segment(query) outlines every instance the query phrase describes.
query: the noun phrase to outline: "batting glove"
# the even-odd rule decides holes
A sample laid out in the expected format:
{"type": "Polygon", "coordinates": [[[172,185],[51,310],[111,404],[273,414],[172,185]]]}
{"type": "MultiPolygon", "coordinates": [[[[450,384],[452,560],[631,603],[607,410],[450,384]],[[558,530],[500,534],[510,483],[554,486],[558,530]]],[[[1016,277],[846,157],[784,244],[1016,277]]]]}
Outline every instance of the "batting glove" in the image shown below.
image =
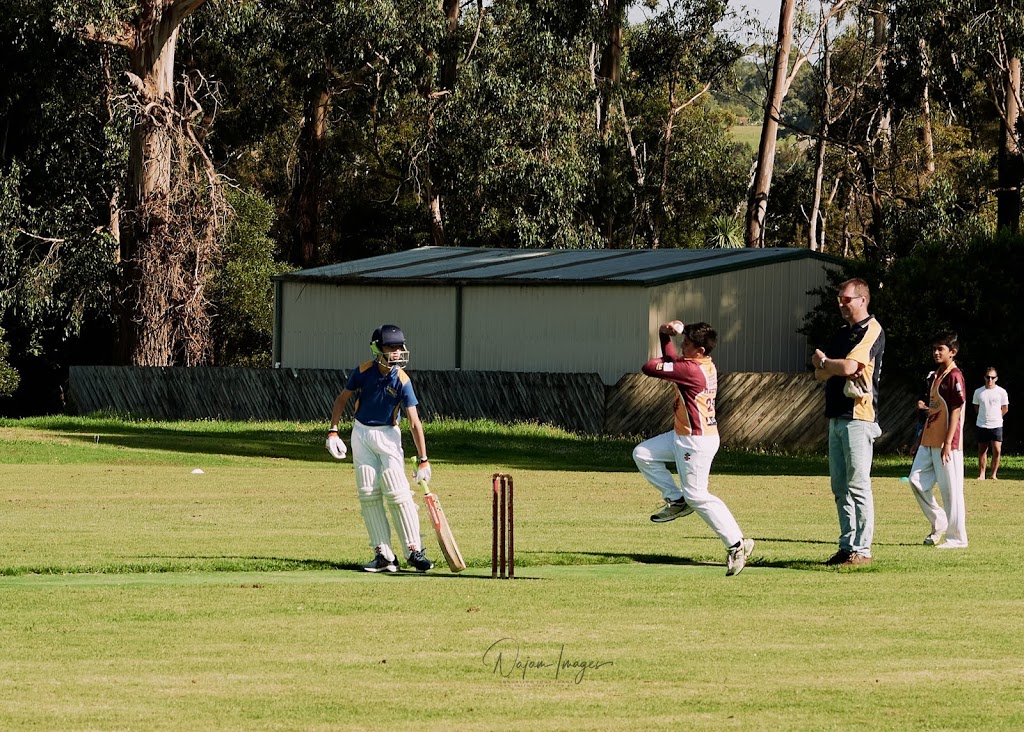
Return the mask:
{"type": "Polygon", "coordinates": [[[347,447],[340,437],[336,428],[329,431],[325,444],[326,448],[333,457],[339,460],[345,459],[347,455],[347,447]]]}
{"type": "Polygon", "coordinates": [[[420,462],[414,475],[414,482],[418,483],[421,481],[428,483],[430,482],[432,473],[429,461],[425,460],[420,462]]]}

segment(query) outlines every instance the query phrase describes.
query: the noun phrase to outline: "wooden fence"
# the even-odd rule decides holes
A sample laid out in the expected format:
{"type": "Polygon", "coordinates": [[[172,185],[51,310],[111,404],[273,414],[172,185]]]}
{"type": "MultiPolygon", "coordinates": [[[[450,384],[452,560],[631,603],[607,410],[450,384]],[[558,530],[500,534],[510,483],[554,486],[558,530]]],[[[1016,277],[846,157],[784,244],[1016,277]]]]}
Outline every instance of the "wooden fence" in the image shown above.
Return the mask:
{"type": "MultiPolygon", "coordinates": [[[[197,419],[327,421],[335,395],[342,389],[348,374],[346,370],[211,368],[159,368],[84,366],[70,368],[69,401],[78,414],[102,412],[163,420],[192,420],[197,419]]],[[[572,374],[450,371],[411,371],[423,418],[490,419],[502,422],[526,421],[548,423],[585,434],[649,436],[672,429],[673,386],[638,374],[627,374],[615,386],[605,386],[597,374],[572,374]]],[[[723,444],[734,447],[819,450],[825,445],[827,431],[822,387],[808,374],[750,373],[721,373],[716,404],[723,444]]],[[[882,436],[877,447],[888,452],[906,446],[913,438],[916,395],[883,388],[881,395],[882,436]]]]}
{"type": "MultiPolygon", "coordinates": [[[[797,450],[821,450],[826,443],[828,423],[824,415],[824,389],[810,374],[760,373],[719,373],[716,409],[723,444],[734,447],[797,450]]],[[[652,435],[672,429],[672,402],[675,390],[669,383],[638,374],[627,374],[609,390],[605,405],[604,434],[621,434],[652,435]]],[[[878,450],[899,451],[912,441],[916,425],[914,421],[916,397],[903,389],[883,389],[880,395],[881,426],[884,433],[877,443],[878,450]]]]}

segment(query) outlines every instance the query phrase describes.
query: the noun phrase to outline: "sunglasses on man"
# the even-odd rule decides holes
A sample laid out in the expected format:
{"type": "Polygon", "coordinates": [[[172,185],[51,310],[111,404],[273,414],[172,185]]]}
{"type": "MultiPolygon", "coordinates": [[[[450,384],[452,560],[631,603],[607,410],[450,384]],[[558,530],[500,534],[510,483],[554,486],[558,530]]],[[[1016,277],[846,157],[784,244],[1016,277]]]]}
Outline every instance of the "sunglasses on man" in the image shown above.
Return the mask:
{"type": "Polygon", "coordinates": [[[841,305],[848,305],[854,300],[859,299],[864,297],[862,296],[843,296],[839,295],[841,296],[837,296],[837,302],[841,305]]]}

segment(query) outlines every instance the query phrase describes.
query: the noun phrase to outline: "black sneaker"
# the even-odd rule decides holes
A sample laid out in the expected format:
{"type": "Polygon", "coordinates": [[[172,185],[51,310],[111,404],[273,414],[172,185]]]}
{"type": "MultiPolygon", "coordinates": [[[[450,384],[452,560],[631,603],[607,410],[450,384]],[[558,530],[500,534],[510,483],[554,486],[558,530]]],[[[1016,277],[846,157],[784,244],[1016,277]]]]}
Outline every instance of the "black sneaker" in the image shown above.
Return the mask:
{"type": "Polygon", "coordinates": [[[433,562],[427,558],[422,550],[416,550],[411,552],[408,558],[408,564],[417,570],[417,571],[424,572],[433,568],[434,566],[433,562]]]}
{"type": "Polygon", "coordinates": [[[378,546],[375,550],[375,558],[362,566],[364,570],[370,572],[388,572],[393,573],[398,571],[397,559],[388,560],[378,546]]]}
{"type": "Polygon", "coordinates": [[[851,559],[852,553],[846,550],[839,549],[834,555],[824,562],[824,564],[833,566],[846,564],[851,559]]]}

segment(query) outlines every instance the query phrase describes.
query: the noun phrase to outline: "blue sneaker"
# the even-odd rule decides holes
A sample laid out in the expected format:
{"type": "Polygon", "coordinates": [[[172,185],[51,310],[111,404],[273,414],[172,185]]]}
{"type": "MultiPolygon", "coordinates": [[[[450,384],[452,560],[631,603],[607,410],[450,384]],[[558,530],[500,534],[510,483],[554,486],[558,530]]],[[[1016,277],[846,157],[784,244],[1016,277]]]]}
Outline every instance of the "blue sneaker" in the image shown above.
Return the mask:
{"type": "Polygon", "coordinates": [[[433,568],[434,566],[433,562],[427,558],[422,550],[416,550],[411,552],[408,558],[408,564],[410,565],[418,571],[425,572],[433,568]]]}

